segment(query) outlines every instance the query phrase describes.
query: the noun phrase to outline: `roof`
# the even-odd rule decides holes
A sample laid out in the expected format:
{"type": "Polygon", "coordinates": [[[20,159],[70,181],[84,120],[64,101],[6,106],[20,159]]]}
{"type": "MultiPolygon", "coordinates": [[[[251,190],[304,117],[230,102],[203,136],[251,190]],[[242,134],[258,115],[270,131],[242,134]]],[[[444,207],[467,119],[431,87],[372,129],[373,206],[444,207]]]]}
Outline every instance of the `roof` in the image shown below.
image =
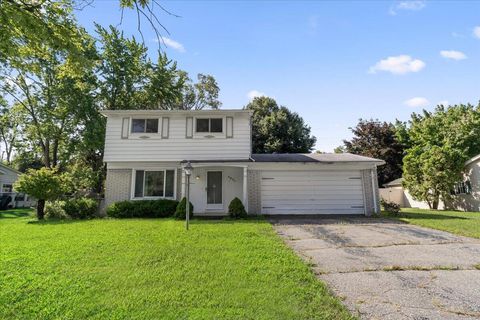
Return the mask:
{"type": "Polygon", "coordinates": [[[383,160],[362,156],[349,153],[317,153],[306,154],[298,153],[289,153],[277,154],[252,154],[252,160],[256,162],[306,162],[313,163],[317,162],[328,163],[332,163],[367,162],[371,162],[379,164],[384,164],[383,160]]]}
{"type": "Polygon", "coordinates": [[[466,161],[465,166],[475,162],[479,160],[480,160],[480,154],[478,155],[477,155],[466,161]]]}
{"type": "Polygon", "coordinates": [[[6,169],[13,172],[17,174],[21,174],[21,172],[10,167],[2,163],[0,163],[0,171],[1,173],[2,169],[6,169]]]}
{"type": "Polygon", "coordinates": [[[402,186],[402,184],[403,178],[399,178],[382,185],[385,187],[402,186]]]}
{"type": "Polygon", "coordinates": [[[166,114],[184,114],[197,115],[218,113],[225,114],[230,114],[243,113],[252,114],[253,112],[252,110],[236,109],[220,109],[214,110],[210,109],[202,110],[160,110],[156,109],[154,110],[104,110],[100,112],[103,116],[120,115],[150,115],[152,116],[166,114]]]}

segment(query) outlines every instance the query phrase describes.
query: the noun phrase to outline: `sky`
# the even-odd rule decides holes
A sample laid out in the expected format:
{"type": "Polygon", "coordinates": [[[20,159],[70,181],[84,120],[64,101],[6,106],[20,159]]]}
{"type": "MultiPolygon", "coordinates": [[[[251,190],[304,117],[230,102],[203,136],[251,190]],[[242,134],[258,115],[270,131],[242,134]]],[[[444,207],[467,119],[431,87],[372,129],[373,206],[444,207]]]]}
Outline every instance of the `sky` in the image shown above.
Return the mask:
{"type": "MultiPolygon", "coordinates": [[[[168,15],[157,7],[156,15],[169,32],[161,31],[166,46],[161,49],[194,79],[198,73],[212,74],[220,86],[220,99],[224,109],[243,108],[254,96],[263,95],[272,97],[279,103],[298,113],[312,129],[312,134],[317,137],[316,150],[331,152],[345,140],[351,138],[349,127],[354,127],[360,118],[387,121],[408,120],[412,112],[420,112],[424,109],[431,110],[438,104],[479,103],[480,96],[480,1],[372,1],[368,2],[354,1],[291,1],[161,1],[162,7],[179,16],[168,15]]],[[[94,35],[94,22],[104,26],[119,24],[121,15],[117,0],[95,0],[92,5],[74,13],[81,24],[94,35]]],[[[125,11],[122,23],[119,27],[128,35],[141,39],[137,26],[137,17],[134,11],[125,11]]],[[[153,30],[143,18],[141,29],[151,57],[156,60],[158,45],[153,30]]]]}

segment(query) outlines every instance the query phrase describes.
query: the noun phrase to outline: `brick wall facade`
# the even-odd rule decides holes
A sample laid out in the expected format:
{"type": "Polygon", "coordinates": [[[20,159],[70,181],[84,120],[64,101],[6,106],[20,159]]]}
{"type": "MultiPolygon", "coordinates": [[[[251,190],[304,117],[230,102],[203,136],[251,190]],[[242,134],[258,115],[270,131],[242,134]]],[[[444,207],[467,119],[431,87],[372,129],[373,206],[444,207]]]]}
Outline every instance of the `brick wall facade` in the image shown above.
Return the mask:
{"type": "Polygon", "coordinates": [[[105,206],[118,201],[129,200],[131,194],[130,187],[131,189],[132,170],[128,169],[111,169],[107,171],[105,190],[105,206]]]}
{"type": "Polygon", "coordinates": [[[256,170],[248,170],[247,182],[248,186],[247,185],[248,193],[248,214],[261,214],[261,172],[256,170]]]}

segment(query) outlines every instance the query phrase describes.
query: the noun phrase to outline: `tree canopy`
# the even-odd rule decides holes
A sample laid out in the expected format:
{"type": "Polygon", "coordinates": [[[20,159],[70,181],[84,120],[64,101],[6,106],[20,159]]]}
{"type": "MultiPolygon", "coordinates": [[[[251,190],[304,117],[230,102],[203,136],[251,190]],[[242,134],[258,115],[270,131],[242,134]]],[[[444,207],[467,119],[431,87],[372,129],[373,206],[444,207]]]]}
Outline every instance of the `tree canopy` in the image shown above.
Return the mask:
{"type": "Polygon", "coordinates": [[[274,99],[267,97],[255,97],[249,104],[245,106],[245,109],[253,111],[252,122],[252,153],[271,153],[275,152],[282,153],[307,153],[311,152],[316,141],[315,137],[310,135],[311,129],[297,113],[290,111],[286,106],[279,106],[274,99]]]}
{"type": "Polygon", "coordinates": [[[447,202],[452,198],[451,192],[455,184],[462,180],[462,174],[465,162],[470,158],[480,153],[480,105],[476,106],[469,105],[456,105],[447,107],[439,106],[432,112],[425,111],[421,114],[412,114],[408,129],[408,136],[411,147],[407,149],[404,161],[404,184],[415,199],[425,201],[433,208],[436,209],[440,200],[447,202]]]}
{"type": "Polygon", "coordinates": [[[390,123],[376,120],[368,120],[360,119],[356,127],[350,128],[354,137],[350,140],[344,140],[344,145],[343,149],[337,148],[337,152],[345,151],[351,153],[380,159],[385,161],[385,165],[378,167],[378,181],[380,186],[402,176],[402,159],[404,155],[404,145],[398,139],[396,126],[390,123]]]}

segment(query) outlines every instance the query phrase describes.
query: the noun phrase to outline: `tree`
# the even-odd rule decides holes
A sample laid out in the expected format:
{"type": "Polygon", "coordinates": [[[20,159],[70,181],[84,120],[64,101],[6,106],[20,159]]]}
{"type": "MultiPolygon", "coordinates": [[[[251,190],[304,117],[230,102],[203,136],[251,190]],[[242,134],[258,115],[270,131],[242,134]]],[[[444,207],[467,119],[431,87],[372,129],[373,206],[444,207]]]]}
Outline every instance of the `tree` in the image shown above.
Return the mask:
{"type": "Polygon", "coordinates": [[[275,152],[282,153],[310,153],[316,141],[315,137],[310,135],[311,129],[306,125],[301,117],[296,113],[283,106],[279,107],[274,99],[267,97],[256,97],[244,108],[253,111],[252,122],[252,153],[271,153],[275,152]]]}
{"type": "Polygon", "coordinates": [[[349,129],[353,132],[353,137],[350,141],[344,140],[345,151],[351,153],[381,159],[385,161],[385,165],[378,167],[378,180],[380,186],[402,176],[402,159],[404,155],[404,145],[398,141],[396,135],[396,129],[393,124],[376,120],[368,120],[360,119],[356,127],[349,129]]]}
{"type": "Polygon", "coordinates": [[[37,217],[40,221],[44,219],[44,213],[45,201],[57,199],[67,191],[67,184],[64,176],[58,173],[56,169],[42,168],[38,170],[30,169],[25,173],[20,175],[14,185],[14,189],[19,192],[25,193],[37,199],[37,217]]]}
{"type": "Polygon", "coordinates": [[[407,151],[404,160],[404,184],[414,198],[414,199],[427,202],[431,208],[437,209],[440,199],[447,203],[452,199],[451,191],[456,183],[461,181],[465,161],[480,152],[480,104],[476,107],[469,105],[457,105],[447,107],[437,106],[434,112],[423,111],[423,114],[413,114],[409,123],[408,134],[411,146],[407,151]]]}
{"type": "Polygon", "coordinates": [[[0,139],[3,145],[4,150],[2,154],[2,160],[4,160],[3,156],[5,153],[5,160],[8,165],[11,165],[12,155],[14,148],[18,147],[19,143],[20,129],[21,121],[16,110],[20,106],[16,105],[12,107],[8,106],[7,101],[0,96],[0,139]]]}
{"type": "MultiPolygon", "coordinates": [[[[35,51],[44,47],[48,47],[68,51],[74,60],[81,64],[84,57],[82,53],[82,43],[75,41],[78,30],[72,22],[72,15],[75,10],[81,10],[86,6],[91,4],[93,0],[43,0],[39,1],[9,0],[2,0],[0,4],[0,24],[2,28],[0,34],[0,60],[23,64],[23,60],[21,57],[24,53],[22,47],[26,44],[35,51]]],[[[146,20],[155,33],[160,47],[162,43],[161,31],[168,33],[168,31],[160,21],[154,9],[159,8],[162,12],[172,16],[179,17],[167,10],[155,0],[117,0],[122,11],[122,18],[119,24],[123,23],[123,9],[131,9],[137,11],[137,28],[143,40],[141,26],[142,20],[146,20]]]]}
{"type": "MultiPolygon", "coordinates": [[[[96,88],[94,81],[93,71],[96,55],[96,51],[93,40],[84,30],[78,27],[77,38],[71,41],[82,42],[82,53],[85,59],[81,65],[73,59],[69,51],[46,47],[38,48],[31,48],[28,43],[22,47],[21,56],[23,63],[19,64],[4,62],[0,71],[0,90],[11,97],[18,106],[17,115],[24,125],[23,136],[29,141],[33,148],[39,148],[45,167],[56,167],[62,157],[68,158],[78,127],[78,115],[84,108],[92,108],[93,93],[96,88]],[[85,63],[89,57],[89,63],[85,63]]],[[[71,25],[75,25],[74,21],[70,21],[71,25]]]]}

